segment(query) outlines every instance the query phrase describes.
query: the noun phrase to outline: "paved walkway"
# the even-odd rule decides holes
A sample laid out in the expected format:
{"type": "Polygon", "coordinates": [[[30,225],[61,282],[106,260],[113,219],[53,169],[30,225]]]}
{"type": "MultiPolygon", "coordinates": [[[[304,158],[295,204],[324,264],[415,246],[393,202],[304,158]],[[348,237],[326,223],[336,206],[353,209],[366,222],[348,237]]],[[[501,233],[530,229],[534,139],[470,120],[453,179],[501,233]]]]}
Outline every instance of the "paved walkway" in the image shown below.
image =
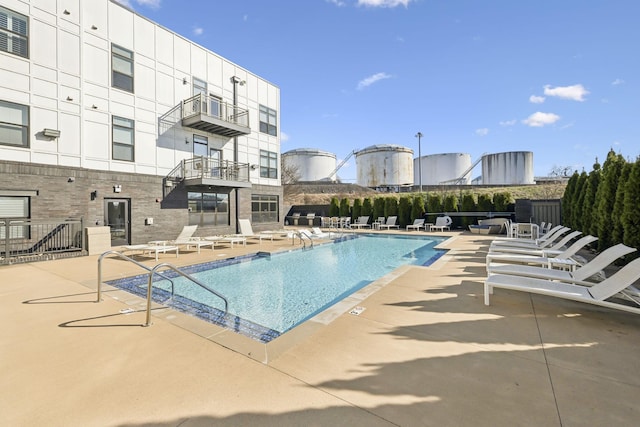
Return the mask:
{"type": "MultiPolygon", "coordinates": [[[[265,364],[226,348],[154,314],[154,326],[143,328],[144,312],[120,313],[142,302],[133,297],[114,299],[112,294],[95,304],[96,256],[0,267],[0,418],[6,426],[393,426],[636,426],[640,417],[640,317],[588,305],[497,289],[489,307],[483,305],[484,254],[490,241],[486,236],[451,232],[450,253],[431,267],[408,267],[397,270],[389,283],[360,303],[366,309],[358,316],[346,312],[265,364]]],[[[290,240],[196,253],[160,255],[160,261],[190,265],[203,260],[290,246],[290,240]]],[[[105,265],[105,280],[140,273],[131,264],[109,259],[105,265]]]]}

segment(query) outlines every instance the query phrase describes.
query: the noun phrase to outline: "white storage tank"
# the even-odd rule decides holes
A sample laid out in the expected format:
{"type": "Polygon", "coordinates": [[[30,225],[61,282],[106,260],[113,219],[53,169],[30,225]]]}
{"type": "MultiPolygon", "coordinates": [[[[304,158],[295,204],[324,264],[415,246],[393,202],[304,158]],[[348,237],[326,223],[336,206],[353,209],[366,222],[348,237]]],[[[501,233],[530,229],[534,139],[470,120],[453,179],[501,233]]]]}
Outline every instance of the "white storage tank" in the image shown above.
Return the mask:
{"type": "MultiPolygon", "coordinates": [[[[460,178],[462,174],[468,171],[472,164],[470,154],[462,153],[443,153],[423,156],[419,158],[414,159],[414,185],[420,185],[420,172],[422,176],[421,184],[425,185],[454,184],[454,180],[460,178]]],[[[466,177],[457,183],[465,185],[470,183],[470,170],[466,177]]]]}
{"type": "MultiPolygon", "coordinates": [[[[324,181],[329,179],[329,175],[336,169],[336,154],[316,149],[308,148],[300,148],[288,151],[282,154],[283,166],[290,168],[296,168],[299,176],[298,181],[324,181]]],[[[335,173],[330,179],[336,180],[335,173]]]]}
{"type": "Polygon", "coordinates": [[[518,151],[516,152],[507,152],[484,155],[482,158],[482,183],[485,185],[526,185],[535,183],[534,178],[533,153],[526,151],[518,151]]]}
{"type": "Polygon", "coordinates": [[[413,181],[413,150],[402,146],[390,144],[372,145],[356,152],[357,180],[358,185],[375,188],[378,187],[394,187],[408,185],[412,185],[413,181]]]}

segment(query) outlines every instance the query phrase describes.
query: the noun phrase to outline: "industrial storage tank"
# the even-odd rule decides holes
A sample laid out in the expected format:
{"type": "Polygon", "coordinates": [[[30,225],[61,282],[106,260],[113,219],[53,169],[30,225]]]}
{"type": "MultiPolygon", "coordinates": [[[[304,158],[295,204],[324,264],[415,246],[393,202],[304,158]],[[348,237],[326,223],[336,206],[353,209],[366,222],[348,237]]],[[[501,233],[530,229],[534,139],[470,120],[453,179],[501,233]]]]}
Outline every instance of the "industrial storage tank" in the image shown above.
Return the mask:
{"type": "Polygon", "coordinates": [[[462,153],[443,153],[423,156],[423,157],[414,159],[414,185],[428,185],[451,184],[460,184],[465,185],[470,183],[471,176],[470,169],[472,164],[470,154],[462,153]],[[458,180],[465,172],[467,175],[462,179],[458,180]],[[423,176],[420,181],[420,174],[423,176]]]}
{"type": "Polygon", "coordinates": [[[375,188],[383,188],[412,185],[413,181],[413,150],[402,146],[391,144],[382,144],[368,147],[356,152],[357,180],[358,185],[375,188]]]}
{"type": "Polygon", "coordinates": [[[519,151],[517,152],[507,152],[484,155],[482,158],[482,183],[485,185],[520,185],[535,184],[534,177],[533,152],[525,152],[519,151]]]}
{"type": "Polygon", "coordinates": [[[315,181],[336,180],[336,175],[329,177],[336,169],[336,154],[316,149],[306,148],[300,148],[288,151],[282,154],[282,159],[284,167],[291,168],[295,168],[300,181],[315,181]]]}

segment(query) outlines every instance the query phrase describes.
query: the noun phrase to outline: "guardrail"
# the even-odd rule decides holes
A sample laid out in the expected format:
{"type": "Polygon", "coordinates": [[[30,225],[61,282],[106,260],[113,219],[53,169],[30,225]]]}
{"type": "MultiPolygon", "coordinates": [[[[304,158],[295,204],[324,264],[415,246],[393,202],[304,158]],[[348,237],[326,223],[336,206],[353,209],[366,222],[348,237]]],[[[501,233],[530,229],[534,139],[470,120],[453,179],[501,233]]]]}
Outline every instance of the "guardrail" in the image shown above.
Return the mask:
{"type": "Polygon", "coordinates": [[[83,219],[57,219],[41,220],[6,218],[0,218],[0,264],[6,264],[52,258],[59,254],[84,253],[83,219]]]}

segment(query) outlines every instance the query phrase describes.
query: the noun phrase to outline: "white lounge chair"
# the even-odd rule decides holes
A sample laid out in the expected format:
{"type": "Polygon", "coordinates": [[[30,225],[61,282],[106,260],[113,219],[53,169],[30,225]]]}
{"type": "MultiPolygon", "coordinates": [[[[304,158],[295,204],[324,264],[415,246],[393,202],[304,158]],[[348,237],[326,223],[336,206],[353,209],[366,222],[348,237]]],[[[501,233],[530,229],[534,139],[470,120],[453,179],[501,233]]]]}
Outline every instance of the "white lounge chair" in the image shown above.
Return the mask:
{"type": "Polygon", "coordinates": [[[571,230],[570,228],[562,226],[541,238],[533,240],[529,239],[519,239],[515,238],[509,239],[494,239],[491,244],[491,246],[507,246],[532,247],[537,247],[542,248],[550,245],[562,238],[561,236],[571,230]]]}
{"type": "Polygon", "coordinates": [[[589,278],[595,275],[619,258],[637,250],[623,244],[618,244],[605,250],[584,265],[578,268],[574,272],[564,270],[552,269],[528,265],[508,264],[495,266],[491,270],[491,274],[505,274],[552,280],[556,280],[573,283],[586,285],[589,278]]]}
{"type": "Polygon", "coordinates": [[[209,246],[213,249],[214,246],[212,242],[193,237],[193,235],[197,229],[197,225],[193,225],[189,226],[184,226],[183,229],[175,240],[167,241],[166,244],[176,246],[184,246],[188,251],[191,247],[195,247],[197,249],[197,253],[201,253],[200,252],[201,247],[205,247],[209,246]]]}
{"type": "Polygon", "coordinates": [[[136,245],[127,245],[122,247],[128,251],[142,251],[142,255],[151,254],[153,253],[157,262],[159,253],[176,252],[176,258],[180,257],[179,256],[179,247],[175,246],[160,244],[140,244],[136,245]]]}
{"type": "MultiPolygon", "coordinates": [[[[528,238],[519,238],[515,237],[512,233],[514,225],[510,223],[508,229],[512,231],[508,232],[506,237],[496,237],[493,241],[493,243],[502,242],[515,242],[532,243],[532,239],[528,238]]],[[[537,239],[533,240],[533,242],[539,242],[544,241],[551,238],[555,238],[559,237],[555,233],[563,234],[571,229],[558,224],[557,226],[550,230],[543,236],[537,239]],[[560,230],[564,230],[561,233],[560,230]]]]}
{"type": "Polygon", "coordinates": [[[430,226],[430,230],[433,231],[434,229],[443,232],[445,229],[450,230],[450,225],[452,224],[452,220],[449,216],[445,215],[446,216],[437,217],[436,220],[435,224],[430,226]]]}
{"type": "Polygon", "coordinates": [[[359,229],[364,228],[369,228],[372,226],[368,223],[369,219],[369,216],[359,216],[356,221],[356,222],[351,224],[351,227],[359,229]]]}
{"type": "Polygon", "coordinates": [[[385,229],[389,230],[393,228],[399,229],[399,225],[396,224],[397,218],[397,216],[389,216],[384,224],[379,224],[380,229],[385,229]]]}
{"type": "Polygon", "coordinates": [[[598,239],[593,236],[586,236],[577,241],[568,248],[555,256],[541,256],[500,252],[489,252],[486,257],[487,270],[490,274],[493,267],[493,263],[509,263],[524,264],[548,266],[550,269],[554,266],[569,267],[573,269],[579,265],[576,261],[571,258],[581,249],[588,244],[598,239]]]}
{"type": "Polygon", "coordinates": [[[238,221],[240,233],[236,235],[249,239],[258,239],[260,244],[263,239],[267,239],[273,241],[274,234],[270,233],[254,233],[251,223],[248,219],[239,219],[238,221]]]}
{"type": "Polygon", "coordinates": [[[425,222],[424,218],[419,218],[414,220],[413,224],[407,225],[406,227],[406,231],[413,230],[419,230],[424,227],[424,222],[425,222]]]}
{"type": "Polygon", "coordinates": [[[574,231],[560,240],[560,241],[554,244],[548,248],[544,246],[539,247],[535,245],[517,245],[513,246],[505,244],[503,245],[491,245],[489,251],[492,252],[501,252],[518,253],[547,256],[547,253],[558,253],[562,252],[565,245],[574,238],[582,234],[580,231],[574,231]]]}
{"type": "Polygon", "coordinates": [[[640,314],[640,302],[635,298],[626,294],[625,289],[640,278],[640,257],[628,264],[610,277],[590,287],[580,285],[549,280],[498,274],[491,274],[484,283],[484,305],[490,305],[490,297],[495,287],[500,288],[539,294],[577,301],[634,313],[640,314]],[[629,305],[607,300],[619,293],[629,300],[635,305],[629,305]]]}

